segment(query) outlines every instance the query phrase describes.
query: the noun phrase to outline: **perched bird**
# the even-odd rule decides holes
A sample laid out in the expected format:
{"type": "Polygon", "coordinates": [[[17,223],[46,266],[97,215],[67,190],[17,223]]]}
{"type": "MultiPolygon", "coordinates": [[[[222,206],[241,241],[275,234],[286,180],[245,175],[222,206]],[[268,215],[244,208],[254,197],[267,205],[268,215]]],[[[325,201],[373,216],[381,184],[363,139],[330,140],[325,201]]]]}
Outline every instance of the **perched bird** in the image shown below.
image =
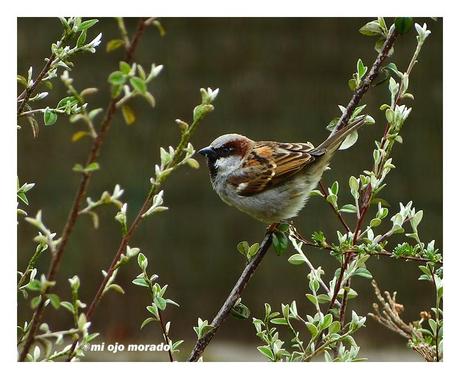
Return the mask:
{"type": "Polygon", "coordinates": [[[340,147],[345,138],[366,123],[366,116],[361,116],[330,136],[316,148],[310,142],[300,143],[283,143],[271,141],[263,141],[257,142],[238,134],[225,134],[214,140],[210,145],[197,152],[206,157],[210,174],[212,186],[222,200],[228,204],[264,223],[269,224],[277,223],[295,217],[304,206],[309,197],[311,191],[316,187],[336,150],[340,147]]]}

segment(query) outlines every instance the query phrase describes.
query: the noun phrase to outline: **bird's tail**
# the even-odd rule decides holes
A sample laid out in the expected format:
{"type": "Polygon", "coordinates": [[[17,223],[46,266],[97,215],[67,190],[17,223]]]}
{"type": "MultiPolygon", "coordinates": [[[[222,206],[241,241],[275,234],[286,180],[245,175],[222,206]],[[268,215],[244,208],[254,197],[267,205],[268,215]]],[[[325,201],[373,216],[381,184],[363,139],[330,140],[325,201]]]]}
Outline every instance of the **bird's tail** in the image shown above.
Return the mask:
{"type": "Polygon", "coordinates": [[[345,126],[339,130],[332,133],[325,141],[315,148],[310,151],[309,150],[309,154],[316,155],[322,155],[326,154],[329,155],[336,151],[340,146],[347,136],[356,131],[360,127],[366,123],[366,117],[368,117],[364,115],[358,117],[350,123],[345,126]]]}

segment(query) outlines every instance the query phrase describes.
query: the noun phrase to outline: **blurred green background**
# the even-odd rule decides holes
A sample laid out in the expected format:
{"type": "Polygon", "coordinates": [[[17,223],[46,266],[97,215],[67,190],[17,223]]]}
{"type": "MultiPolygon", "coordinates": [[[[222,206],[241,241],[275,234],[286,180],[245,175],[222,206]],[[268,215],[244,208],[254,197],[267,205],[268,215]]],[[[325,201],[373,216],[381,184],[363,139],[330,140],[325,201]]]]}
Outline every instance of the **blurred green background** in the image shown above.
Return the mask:
{"type": "MultiPolygon", "coordinates": [[[[167,32],[162,38],[154,27],[146,31],[135,54],[136,61],[148,68],[152,62],[166,66],[152,86],[158,105],[153,109],[140,99],[131,102],[138,118],[134,125],[126,126],[120,114],[116,116],[99,158],[101,169],[93,176],[88,195],[95,199],[118,183],[126,190],[122,200],[129,202],[128,215],[131,221],[144,199],[155,164],[159,161],[159,147],[177,144],[179,134],[174,119],[190,120],[192,108],[200,102],[199,87],[220,88],[215,111],[203,122],[192,141],[196,148],[203,147],[219,135],[230,132],[242,133],[252,138],[296,142],[308,140],[318,145],[327,135],[325,125],[339,114],[337,104],[346,105],[352,95],[347,85],[359,57],[370,67],[375,57],[373,39],[359,34],[357,29],[371,19],[347,18],[165,18],[160,20],[167,32]]],[[[260,242],[266,227],[221,202],[210,186],[206,165],[202,162],[200,170],[184,168],[174,174],[165,185],[165,203],[171,210],[144,221],[129,245],[139,247],[149,259],[151,270],[160,276],[160,283],[169,283],[167,294],[182,306],[167,308],[165,318],[172,321],[171,338],[184,339],[183,358],[187,356],[195,339],[193,329],[198,317],[211,320],[232,288],[244,265],[244,259],[235,251],[238,241],[260,242]]],[[[412,113],[403,130],[404,144],[395,146],[393,157],[397,168],[388,176],[388,185],[381,195],[391,204],[390,214],[399,210],[398,202],[414,201],[416,208],[424,210],[424,219],[420,228],[422,240],[434,240],[442,248],[442,20],[416,19],[420,23],[427,22],[432,33],[425,45],[411,77],[410,90],[415,96],[412,113]]],[[[70,142],[72,134],[83,127],[60,117],[55,127],[41,127],[39,138],[33,139],[31,130],[25,127],[18,132],[18,174],[21,182],[35,182],[36,186],[28,195],[31,205],[26,209],[31,215],[43,209],[45,223],[60,234],[80,179],[71,169],[74,164],[85,162],[90,141],[70,142]]],[[[109,266],[120,240],[119,226],[114,220],[114,208],[100,209],[101,226],[95,231],[89,217],[80,217],[65,253],[58,279],[58,294],[64,298],[71,298],[67,279],[75,274],[81,276],[81,300],[89,302],[102,278],[101,271],[109,266]]],[[[100,343],[161,343],[160,327],[152,323],[140,332],[139,325],[147,315],[148,296],[144,289],[129,284],[139,271],[134,263],[120,270],[117,280],[126,291],[125,296],[110,292],[96,310],[92,330],[101,332],[100,343]]],[[[287,261],[288,255],[279,257],[270,251],[246,290],[243,300],[255,317],[262,317],[264,301],[276,308],[295,299],[302,313],[313,309],[305,298],[307,275],[305,267],[292,266],[287,261]]],[[[340,203],[349,202],[348,177],[371,167],[373,142],[383,134],[384,118],[378,106],[388,100],[386,84],[371,89],[365,97],[366,109],[376,120],[376,125],[362,129],[357,145],[337,155],[325,177],[326,184],[338,179],[342,189],[340,203]]],[[[382,289],[397,290],[399,301],[405,305],[404,320],[418,320],[418,312],[429,308],[433,302],[433,291],[427,282],[419,282],[417,265],[385,259],[370,259],[368,265],[382,289]]],[[[105,107],[109,98],[108,74],[116,69],[122,56],[121,49],[109,54],[104,51],[106,42],[119,36],[115,20],[106,18],[91,29],[90,36],[103,32],[103,43],[94,55],[77,56],[71,75],[77,88],[99,87],[99,93],[89,98],[90,108],[105,107]]],[[[50,43],[60,38],[61,26],[57,19],[21,17],[18,21],[18,73],[25,74],[31,65],[37,74],[50,50],[50,43]]],[[[262,360],[255,347],[260,344],[250,320],[242,321],[229,317],[208,349],[205,360],[262,360]]],[[[369,320],[366,327],[357,334],[362,356],[374,360],[418,360],[417,355],[404,348],[404,339],[369,320]]],[[[332,239],[341,227],[329,208],[320,198],[312,198],[295,223],[306,237],[320,228],[332,239]]],[[[18,268],[23,270],[34,249],[33,238],[35,231],[31,225],[21,221],[18,226],[18,268]]],[[[358,278],[352,283],[359,295],[348,307],[363,315],[370,311],[374,298],[369,280],[358,278]]],[[[393,60],[402,71],[407,66],[415,46],[415,30],[397,39],[393,60]]],[[[90,353],[87,360],[165,360],[166,353],[111,355],[90,353]]],[[[45,319],[53,330],[70,328],[72,321],[68,311],[47,309],[45,319]]],[[[314,264],[324,267],[329,279],[337,262],[325,252],[308,248],[308,254],[314,264]]],[[[54,80],[54,88],[43,104],[55,104],[67,94],[60,80],[54,80]]],[[[18,317],[20,322],[30,318],[30,312],[23,299],[19,299],[18,317]]],[[[40,262],[40,270],[46,271],[50,258],[45,255],[40,262]]],[[[129,32],[134,30],[137,19],[126,19],[129,32]]]]}

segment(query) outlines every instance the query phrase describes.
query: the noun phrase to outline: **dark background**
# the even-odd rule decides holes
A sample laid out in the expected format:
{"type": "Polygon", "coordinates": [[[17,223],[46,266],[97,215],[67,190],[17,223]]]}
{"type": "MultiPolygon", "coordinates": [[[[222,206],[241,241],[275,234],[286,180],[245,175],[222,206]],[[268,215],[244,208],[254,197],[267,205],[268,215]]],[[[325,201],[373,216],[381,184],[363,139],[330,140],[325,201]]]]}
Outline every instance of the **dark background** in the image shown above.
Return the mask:
{"type": "MultiPolygon", "coordinates": [[[[190,120],[192,108],[200,102],[199,87],[220,88],[214,112],[203,122],[192,141],[196,148],[202,147],[221,134],[235,132],[257,139],[299,142],[307,139],[317,145],[328,135],[324,125],[339,114],[337,104],[346,105],[352,95],[346,84],[355,69],[356,60],[361,57],[368,67],[374,61],[373,39],[358,33],[359,27],[372,19],[344,18],[206,18],[165,18],[161,21],[167,32],[163,39],[153,27],[145,33],[135,55],[136,61],[148,68],[153,61],[166,67],[151,87],[158,105],[154,110],[140,98],[131,102],[138,118],[134,125],[126,126],[120,114],[116,116],[99,158],[101,169],[92,177],[88,195],[95,199],[118,183],[126,190],[122,199],[128,202],[128,218],[132,220],[146,194],[155,163],[159,162],[159,147],[177,144],[178,130],[173,119],[190,120]]],[[[261,241],[265,226],[222,203],[211,188],[206,167],[203,163],[199,170],[184,168],[170,177],[165,186],[165,203],[171,209],[144,221],[129,245],[139,247],[149,259],[149,271],[160,274],[160,283],[169,283],[168,296],[180,303],[181,308],[168,307],[164,317],[172,321],[171,338],[186,339],[182,354],[187,355],[195,339],[193,329],[198,317],[211,320],[232,288],[244,265],[244,260],[235,250],[240,240],[261,241]]],[[[442,20],[418,19],[419,23],[427,22],[433,33],[427,40],[410,79],[410,92],[414,93],[413,111],[403,129],[404,144],[395,146],[393,160],[397,167],[389,176],[382,196],[391,204],[390,215],[399,209],[398,203],[413,200],[416,208],[425,210],[420,232],[423,241],[434,240],[442,248],[442,20]]],[[[25,127],[18,132],[18,174],[21,182],[36,182],[36,186],[28,195],[31,204],[26,210],[32,215],[42,208],[46,225],[60,234],[80,179],[71,169],[74,164],[85,162],[90,143],[89,139],[72,144],[71,137],[83,124],[71,124],[61,116],[54,127],[41,127],[39,138],[33,139],[30,129],[25,127]]],[[[66,251],[58,278],[58,295],[71,298],[67,279],[77,273],[81,280],[81,299],[89,303],[119,244],[119,225],[114,221],[115,209],[102,208],[100,229],[94,230],[88,216],[79,219],[66,251]]],[[[160,343],[159,325],[151,324],[140,332],[139,325],[147,315],[148,295],[144,289],[129,284],[139,271],[134,262],[120,270],[117,280],[127,292],[124,296],[110,292],[102,301],[93,319],[93,330],[101,332],[100,343],[160,343]]],[[[302,313],[313,311],[305,296],[308,272],[304,266],[292,266],[287,261],[288,255],[279,257],[270,251],[246,290],[243,299],[255,317],[262,317],[264,301],[276,308],[295,299],[302,313]]],[[[340,152],[325,175],[326,184],[338,179],[342,189],[339,202],[349,202],[348,177],[371,167],[373,142],[383,134],[384,118],[378,106],[388,100],[387,85],[370,89],[363,101],[368,104],[366,111],[376,119],[376,125],[361,129],[358,143],[349,150],[340,152]]],[[[417,281],[419,273],[416,264],[383,259],[370,259],[368,265],[382,289],[397,290],[399,301],[405,305],[404,320],[418,320],[418,312],[433,306],[433,292],[428,283],[417,281]]],[[[122,52],[105,53],[106,42],[120,36],[114,19],[101,19],[87,38],[103,32],[103,43],[94,55],[77,55],[72,75],[76,88],[99,87],[99,93],[89,98],[90,108],[105,106],[109,98],[108,74],[117,68],[122,52]]],[[[30,64],[38,74],[51,43],[59,38],[62,27],[57,19],[21,18],[18,22],[18,73],[25,75],[30,64]]],[[[206,360],[260,360],[255,347],[261,344],[250,321],[240,321],[231,317],[226,321],[208,350],[206,360]]],[[[398,360],[417,359],[416,354],[403,355],[405,340],[369,320],[366,327],[357,334],[362,356],[375,360],[398,360]]],[[[307,236],[321,228],[332,241],[340,225],[325,202],[314,197],[297,219],[296,226],[307,236]]],[[[18,226],[18,269],[23,270],[34,249],[32,239],[37,230],[22,220],[18,226]]],[[[360,294],[348,307],[363,315],[370,311],[374,299],[369,280],[358,278],[352,284],[360,294]]],[[[414,30],[397,40],[395,53],[392,59],[402,71],[407,66],[416,44],[414,30]]],[[[72,321],[68,311],[47,309],[45,319],[53,330],[70,328],[72,321]]],[[[326,252],[306,249],[313,264],[324,268],[329,279],[337,265],[326,252]]],[[[164,354],[102,356],[88,355],[89,360],[164,360],[164,354]]],[[[54,88],[42,104],[55,104],[66,94],[62,82],[54,79],[54,88]]],[[[18,315],[20,323],[30,318],[30,310],[20,298],[18,315]]],[[[50,259],[45,255],[40,262],[40,271],[46,271],[50,259]]],[[[129,31],[133,31],[136,20],[126,19],[129,31]]],[[[392,239],[389,249],[398,242],[392,239]]]]}

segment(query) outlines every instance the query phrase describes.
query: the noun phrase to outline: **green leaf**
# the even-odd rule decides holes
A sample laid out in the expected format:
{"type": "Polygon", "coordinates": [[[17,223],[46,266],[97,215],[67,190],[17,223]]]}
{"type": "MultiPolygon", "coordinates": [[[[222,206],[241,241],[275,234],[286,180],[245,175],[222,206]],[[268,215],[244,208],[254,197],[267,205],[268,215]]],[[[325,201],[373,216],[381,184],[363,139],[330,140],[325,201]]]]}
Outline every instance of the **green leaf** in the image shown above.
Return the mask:
{"type": "Polygon", "coordinates": [[[360,79],[363,78],[367,71],[367,67],[365,66],[364,65],[361,59],[358,59],[357,64],[357,72],[360,79]]]}
{"type": "Polygon", "coordinates": [[[154,302],[161,311],[164,311],[166,308],[167,303],[166,302],[164,298],[157,296],[159,297],[155,297],[154,302]]]}
{"type": "Polygon", "coordinates": [[[250,315],[250,311],[248,307],[240,302],[232,307],[230,311],[231,314],[235,317],[239,319],[248,319],[250,315]]]}
{"type": "Polygon", "coordinates": [[[317,297],[311,294],[306,294],[307,299],[315,305],[315,306],[318,305],[318,301],[317,297]]]}
{"type": "Polygon", "coordinates": [[[275,319],[271,319],[270,322],[277,325],[288,325],[288,323],[286,319],[284,318],[273,318],[275,319]]]}
{"type": "Polygon", "coordinates": [[[77,31],[81,31],[86,30],[90,28],[95,25],[98,21],[97,19],[91,19],[89,20],[83,21],[79,26],[77,30],[77,31]]]}
{"type": "Polygon", "coordinates": [[[152,24],[153,26],[157,28],[158,32],[159,30],[160,37],[163,37],[166,33],[165,29],[164,28],[161,23],[157,20],[154,20],[152,24]]]}
{"type": "Polygon", "coordinates": [[[307,322],[306,325],[313,338],[318,334],[318,329],[313,323],[307,322]]]}
{"type": "Polygon", "coordinates": [[[132,77],[131,79],[130,77],[130,82],[133,88],[142,94],[146,94],[147,90],[147,89],[145,81],[138,77],[132,77]]]}
{"type": "Polygon", "coordinates": [[[29,205],[29,203],[25,193],[23,192],[17,192],[17,196],[24,204],[29,205]]]}
{"type": "Polygon", "coordinates": [[[355,130],[348,135],[342,143],[339,148],[339,150],[345,150],[349,148],[355,144],[358,139],[358,132],[355,130]]]}
{"type": "Polygon", "coordinates": [[[108,288],[109,290],[113,290],[121,294],[125,294],[125,291],[124,290],[120,285],[116,284],[111,284],[108,288]]]}
{"type": "Polygon", "coordinates": [[[248,250],[247,253],[248,258],[250,258],[257,254],[258,250],[259,252],[259,247],[260,247],[259,243],[254,243],[256,244],[251,245],[248,250]]]}
{"type": "Polygon", "coordinates": [[[331,192],[335,195],[337,195],[339,191],[339,184],[336,180],[331,187],[331,192]]]}
{"type": "Polygon", "coordinates": [[[304,263],[306,263],[305,257],[301,254],[293,254],[293,255],[289,257],[288,262],[294,265],[300,265],[304,263]]]}
{"type": "Polygon", "coordinates": [[[332,314],[328,313],[330,314],[325,315],[322,323],[321,324],[321,329],[323,330],[327,328],[332,324],[333,318],[332,314]]]}
{"type": "Polygon", "coordinates": [[[176,302],[170,299],[165,299],[166,303],[174,305],[178,307],[180,307],[180,305],[176,302]]]}
{"type": "Polygon", "coordinates": [[[55,294],[48,294],[47,296],[50,300],[51,304],[55,309],[59,309],[60,305],[61,305],[59,296],[55,294]]]}
{"type": "Polygon", "coordinates": [[[62,301],[60,304],[60,305],[71,313],[73,314],[74,312],[74,308],[72,304],[70,302],[66,301],[62,301]]]}
{"type": "Polygon", "coordinates": [[[149,288],[149,284],[146,282],[144,278],[135,278],[132,282],[134,285],[141,286],[149,288]]]}
{"type": "Polygon", "coordinates": [[[126,104],[123,104],[122,107],[122,112],[124,120],[127,125],[130,125],[134,123],[136,119],[134,112],[130,106],[126,104]]]}
{"type": "Polygon", "coordinates": [[[340,212],[345,213],[356,213],[357,211],[357,209],[355,205],[351,204],[345,204],[340,210],[340,212]]]}
{"type": "Polygon", "coordinates": [[[124,73],[120,71],[114,71],[109,75],[108,80],[112,85],[120,86],[124,84],[126,80],[126,77],[124,73]]]}
{"type": "Polygon", "coordinates": [[[355,79],[349,79],[348,84],[349,87],[351,91],[355,91],[357,87],[357,83],[355,79]]]}
{"type": "Polygon", "coordinates": [[[375,218],[370,221],[370,226],[372,227],[376,227],[380,225],[381,223],[381,219],[379,218],[375,218]]]}
{"type": "Polygon", "coordinates": [[[129,74],[131,70],[131,66],[126,62],[124,61],[120,61],[119,66],[120,70],[123,74],[127,75],[129,74]]]}
{"type": "Polygon", "coordinates": [[[159,319],[159,313],[158,308],[156,304],[152,304],[152,305],[146,307],[147,311],[154,315],[157,320],[159,319]]]}
{"type": "Polygon", "coordinates": [[[34,291],[40,291],[41,289],[41,282],[35,278],[28,283],[26,288],[29,290],[34,291]]]}
{"type": "Polygon", "coordinates": [[[153,321],[155,321],[157,320],[151,317],[148,318],[146,318],[142,323],[140,327],[141,330],[148,324],[153,321]]]}
{"type": "Polygon", "coordinates": [[[185,341],[183,340],[179,340],[175,342],[172,345],[171,350],[172,352],[176,352],[180,350],[176,349],[185,341]]]}
{"type": "Polygon", "coordinates": [[[237,244],[237,249],[239,253],[246,256],[249,249],[249,245],[247,241],[242,241],[237,244]]]}
{"type": "Polygon", "coordinates": [[[368,279],[372,279],[373,276],[372,275],[366,268],[362,267],[361,267],[357,269],[356,269],[353,274],[352,276],[360,276],[368,279]]]}
{"type": "Polygon", "coordinates": [[[64,108],[68,106],[71,107],[77,104],[78,102],[78,100],[73,96],[68,96],[63,98],[58,102],[58,103],[56,107],[57,108],[59,109],[64,108]]]}
{"type": "Polygon", "coordinates": [[[259,346],[256,348],[260,351],[259,352],[272,361],[276,360],[275,359],[273,353],[270,348],[269,346],[259,346]]]}
{"type": "Polygon", "coordinates": [[[338,321],[333,321],[329,326],[329,332],[330,334],[334,333],[338,333],[340,331],[341,327],[340,322],[338,321]]]}
{"type": "Polygon", "coordinates": [[[100,169],[98,162],[91,162],[91,163],[87,165],[84,169],[84,171],[88,173],[89,172],[95,171],[100,169]]]}
{"type": "Polygon", "coordinates": [[[395,20],[395,27],[397,32],[401,34],[404,34],[411,30],[413,23],[413,19],[410,17],[397,17],[395,20]]]}
{"type": "Polygon", "coordinates": [[[378,36],[376,35],[384,36],[384,33],[378,21],[376,20],[375,20],[368,23],[359,29],[359,32],[364,35],[369,36],[378,36]]]}
{"type": "Polygon", "coordinates": [[[85,30],[83,30],[78,38],[77,43],[77,47],[81,47],[85,44],[87,36],[87,31],[85,30]]]}
{"type": "Polygon", "coordinates": [[[22,84],[25,87],[27,87],[27,79],[21,75],[17,75],[17,79],[18,83],[22,84]]]}
{"type": "Polygon", "coordinates": [[[47,107],[44,112],[44,123],[46,126],[50,126],[56,123],[58,117],[56,113],[53,111],[52,111],[47,107]]]}
{"type": "Polygon", "coordinates": [[[41,301],[41,295],[38,295],[31,299],[30,304],[30,305],[32,309],[36,309],[41,301]]]}
{"type": "Polygon", "coordinates": [[[318,304],[319,303],[321,304],[330,302],[331,300],[330,296],[326,294],[321,294],[317,295],[318,304]]]}
{"type": "Polygon", "coordinates": [[[286,251],[288,247],[289,241],[285,234],[280,232],[275,232],[272,236],[272,243],[274,248],[277,255],[281,255],[286,251]]]}
{"type": "Polygon", "coordinates": [[[113,39],[108,42],[106,46],[106,52],[108,53],[117,49],[123,46],[124,46],[124,41],[121,39],[113,39]]]}
{"type": "Polygon", "coordinates": [[[90,133],[86,131],[77,131],[72,135],[71,140],[72,142],[76,142],[81,139],[85,137],[90,135],[90,133]]]}
{"type": "Polygon", "coordinates": [[[144,254],[143,253],[139,253],[137,256],[137,258],[138,266],[144,271],[145,271],[148,265],[148,261],[144,254]]]}

